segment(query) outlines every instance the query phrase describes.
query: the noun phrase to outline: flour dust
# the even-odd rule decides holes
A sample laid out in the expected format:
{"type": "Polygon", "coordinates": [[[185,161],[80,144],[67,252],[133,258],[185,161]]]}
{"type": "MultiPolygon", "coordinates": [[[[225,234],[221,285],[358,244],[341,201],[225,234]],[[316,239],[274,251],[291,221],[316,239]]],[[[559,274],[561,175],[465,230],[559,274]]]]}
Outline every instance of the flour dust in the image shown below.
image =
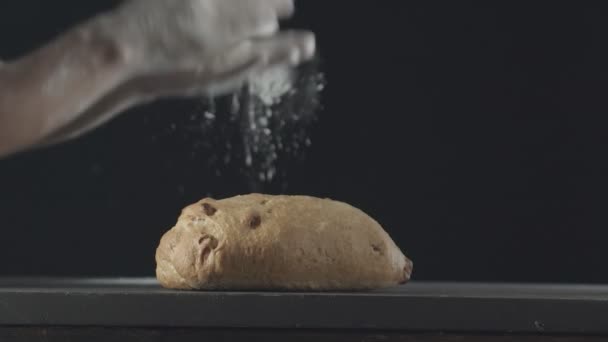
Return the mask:
{"type": "Polygon", "coordinates": [[[168,135],[181,137],[183,147],[187,142],[191,159],[198,160],[204,155],[206,166],[212,169],[216,176],[237,175],[244,178],[252,192],[263,192],[265,186],[279,182],[285,188],[287,180],[287,166],[294,162],[301,162],[312,143],[310,136],[312,125],[318,120],[317,116],[321,106],[320,98],[325,85],[325,77],[319,70],[319,61],[314,61],[296,69],[277,68],[251,79],[248,85],[235,95],[201,101],[182,123],[175,123],[169,129],[168,135]]]}

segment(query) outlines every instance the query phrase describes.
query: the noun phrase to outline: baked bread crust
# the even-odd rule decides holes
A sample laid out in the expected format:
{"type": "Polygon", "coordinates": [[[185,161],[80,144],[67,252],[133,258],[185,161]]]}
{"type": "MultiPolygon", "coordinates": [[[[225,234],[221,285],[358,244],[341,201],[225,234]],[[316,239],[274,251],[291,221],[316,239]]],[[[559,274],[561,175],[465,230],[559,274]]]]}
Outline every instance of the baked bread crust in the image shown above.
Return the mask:
{"type": "Polygon", "coordinates": [[[157,277],[162,286],[170,289],[197,290],[362,290],[390,287],[405,283],[409,280],[413,265],[378,223],[362,211],[342,202],[305,196],[276,196],[257,194],[251,194],[220,200],[207,198],[185,208],[174,227],[163,236],[156,251],[157,277]]]}

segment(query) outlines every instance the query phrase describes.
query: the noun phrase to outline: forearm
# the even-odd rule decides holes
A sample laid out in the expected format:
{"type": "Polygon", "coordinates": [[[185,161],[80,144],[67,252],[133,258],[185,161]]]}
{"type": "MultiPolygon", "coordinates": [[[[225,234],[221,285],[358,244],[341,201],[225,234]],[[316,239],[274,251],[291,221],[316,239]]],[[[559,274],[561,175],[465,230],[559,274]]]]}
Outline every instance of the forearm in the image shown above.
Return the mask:
{"type": "Polygon", "coordinates": [[[117,114],[133,106],[144,104],[157,98],[142,91],[138,81],[134,80],[125,83],[114,89],[101,98],[93,105],[83,112],[81,116],[67,125],[56,131],[52,134],[46,137],[35,147],[47,147],[80,137],[80,136],[89,132],[100,125],[106,123],[117,114]]]}
{"type": "Polygon", "coordinates": [[[81,113],[104,97],[112,90],[130,77],[131,61],[126,46],[122,46],[117,40],[105,34],[98,24],[99,17],[71,31],[35,52],[16,61],[0,66],[0,157],[26,149],[66,126],[81,113]]]}

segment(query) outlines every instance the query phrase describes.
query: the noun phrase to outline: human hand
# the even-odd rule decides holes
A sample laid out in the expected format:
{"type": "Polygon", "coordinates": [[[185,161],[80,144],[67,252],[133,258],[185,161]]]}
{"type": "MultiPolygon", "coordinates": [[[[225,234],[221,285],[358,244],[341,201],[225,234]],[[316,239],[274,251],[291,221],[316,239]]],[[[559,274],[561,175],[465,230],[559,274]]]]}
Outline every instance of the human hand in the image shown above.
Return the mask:
{"type": "Polygon", "coordinates": [[[148,97],[203,95],[221,95],[239,89],[252,75],[278,65],[297,65],[312,58],[315,51],[314,35],[310,32],[295,31],[279,32],[279,20],[290,17],[294,12],[294,0],[130,0],[113,13],[107,23],[106,30],[113,31],[129,54],[134,66],[134,77],[155,81],[146,83],[142,93],[148,97]]]}
{"type": "Polygon", "coordinates": [[[252,78],[276,67],[294,67],[312,59],[315,54],[315,36],[309,31],[279,31],[279,20],[290,17],[294,12],[294,0],[129,0],[115,10],[101,16],[91,23],[100,35],[116,41],[129,66],[126,81],[81,114],[79,118],[46,140],[43,145],[50,145],[78,137],[103,124],[130,107],[164,97],[215,96],[227,94],[239,89],[252,78]]]}

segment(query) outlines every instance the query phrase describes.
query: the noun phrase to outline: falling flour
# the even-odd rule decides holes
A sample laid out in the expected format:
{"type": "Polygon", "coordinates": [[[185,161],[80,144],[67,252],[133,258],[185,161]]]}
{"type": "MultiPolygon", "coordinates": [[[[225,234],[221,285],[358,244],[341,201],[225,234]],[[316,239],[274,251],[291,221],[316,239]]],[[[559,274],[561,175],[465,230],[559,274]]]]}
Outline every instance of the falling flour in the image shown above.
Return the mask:
{"type": "Polygon", "coordinates": [[[299,69],[275,68],[253,78],[240,94],[235,95],[232,102],[231,115],[239,119],[244,161],[244,170],[250,181],[251,190],[256,191],[260,190],[261,184],[273,181],[277,173],[277,165],[280,155],[285,155],[289,157],[299,156],[311,143],[308,133],[309,126],[316,118],[316,112],[320,104],[319,95],[324,86],[323,76],[314,69],[299,69]]]}
{"type": "Polygon", "coordinates": [[[302,160],[307,148],[311,145],[310,128],[316,120],[320,105],[320,97],[325,84],[325,77],[319,70],[318,60],[294,69],[276,68],[251,78],[247,85],[237,93],[231,96],[204,100],[199,103],[198,107],[185,118],[185,122],[177,122],[168,127],[167,135],[183,139],[181,144],[189,150],[191,160],[199,162],[203,159],[206,167],[214,171],[216,177],[229,174],[233,177],[236,170],[248,183],[251,191],[263,191],[262,187],[281,178],[284,186],[288,162],[302,160]]]}

